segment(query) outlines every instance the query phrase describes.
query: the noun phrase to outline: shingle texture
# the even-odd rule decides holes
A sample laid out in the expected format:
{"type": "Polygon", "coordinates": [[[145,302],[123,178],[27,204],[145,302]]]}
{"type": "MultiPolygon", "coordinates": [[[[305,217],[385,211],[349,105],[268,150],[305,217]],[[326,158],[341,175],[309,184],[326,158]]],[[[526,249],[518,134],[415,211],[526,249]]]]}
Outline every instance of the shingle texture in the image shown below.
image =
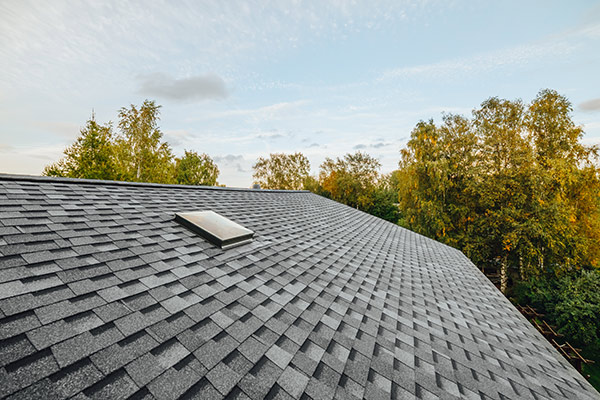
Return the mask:
{"type": "Polygon", "coordinates": [[[599,399],[600,395],[549,345],[461,252],[359,211],[306,192],[289,192],[217,189],[0,176],[0,398],[85,398],[204,399],[220,398],[341,399],[599,399]],[[174,221],[175,212],[212,210],[256,232],[254,242],[223,251],[174,221]]]}

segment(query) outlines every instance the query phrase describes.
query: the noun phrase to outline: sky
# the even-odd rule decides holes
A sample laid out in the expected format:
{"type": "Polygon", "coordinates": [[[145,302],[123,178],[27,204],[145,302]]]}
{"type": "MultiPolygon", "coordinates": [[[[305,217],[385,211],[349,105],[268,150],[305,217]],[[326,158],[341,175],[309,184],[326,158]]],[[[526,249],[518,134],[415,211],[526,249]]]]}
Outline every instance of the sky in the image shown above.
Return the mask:
{"type": "Polygon", "coordinates": [[[65,147],[73,142],[93,111],[99,123],[116,122],[119,108],[153,99],[162,106],[160,128],[176,155],[182,155],[185,149],[209,154],[220,168],[219,184],[248,188],[252,182],[252,166],[258,157],[277,152],[301,152],[309,158],[314,175],[325,157],[338,157],[359,150],[379,158],[384,174],[397,168],[401,150],[419,120],[441,121],[443,112],[468,115],[486,99],[493,96],[530,102],[542,88],[554,89],[572,101],[574,121],[585,128],[584,143],[600,145],[600,1],[460,1],[413,0],[327,1],[122,1],[0,0],[0,173],[40,175],[44,166],[60,158],[65,147]]]}

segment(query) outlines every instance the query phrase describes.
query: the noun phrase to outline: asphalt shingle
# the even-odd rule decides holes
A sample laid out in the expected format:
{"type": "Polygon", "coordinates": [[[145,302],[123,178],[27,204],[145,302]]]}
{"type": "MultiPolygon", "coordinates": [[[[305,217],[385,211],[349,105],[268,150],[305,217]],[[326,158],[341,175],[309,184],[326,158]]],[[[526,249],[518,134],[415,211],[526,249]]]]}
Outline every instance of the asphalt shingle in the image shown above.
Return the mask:
{"type": "Polygon", "coordinates": [[[371,216],[310,193],[160,185],[10,176],[0,175],[0,398],[55,399],[124,398],[149,399],[374,399],[405,398],[484,399],[561,398],[595,399],[600,396],[520,315],[461,252],[371,216]],[[212,210],[256,232],[253,242],[224,251],[173,221],[176,212],[212,210]]]}

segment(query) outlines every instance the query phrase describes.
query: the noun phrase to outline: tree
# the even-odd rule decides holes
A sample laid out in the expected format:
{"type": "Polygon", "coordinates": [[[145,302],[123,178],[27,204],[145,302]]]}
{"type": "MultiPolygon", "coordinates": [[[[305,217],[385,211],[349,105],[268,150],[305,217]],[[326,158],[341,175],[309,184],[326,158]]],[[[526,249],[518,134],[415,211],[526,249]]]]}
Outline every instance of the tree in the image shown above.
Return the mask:
{"type": "Polygon", "coordinates": [[[305,179],[303,183],[303,189],[322,196],[325,196],[324,191],[319,181],[316,177],[310,175],[305,178],[305,179]]]}
{"type": "Polygon", "coordinates": [[[370,214],[394,223],[398,222],[399,216],[397,186],[397,172],[386,175],[380,175],[378,171],[380,167],[379,161],[365,153],[358,152],[354,154],[347,154],[342,158],[333,159],[327,158],[321,166],[319,178],[308,176],[304,182],[304,188],[314,193],[362,210],[370,214]]]}
{"type": "Polygon", "coordinates": [[[45,167],[43,174],[49,176],[58,176],[76,178],[114,180],[119,179],[119,174],[116,166],[115,151],[113,143],[113,136],[110,123],[106,125],[101,125],[97,123],[92,115],[91,119],[87,121],[85,127],[80,130],[80,135],[76,140],[74,144],[65,149],[63,158],[57,162],[45,167]]]}
{"type": "Polygon", "coordinates": [[[591,149],[587,149],[579,142],[583,135],[583,130],[580,126],[576,126],[571,117],[572,106],[568,99],[554,90],[547,89],[540,91],[529,107],[525,120],[525,124],[535,147],[537,159],[542,166],[547,166],[550,160],[562,160],[566,163],[570,164],[582,157],[587,158],[586,153],[591,149]]]}
{"type": "Polygon", "coordinates": [[[305,181],[309,178],[310,168],[310,162],[302,153],[298,152],[293,154],[277,153],[270,154],[269,158],[259,157],[257,161],[253,166],[254,174],[253,172],[254,183],[258,184],[265,189],[298,190],[303,189],[305,181]]]}
{"type": "Polygon", "coordinates": [[[397,173],[399,200],[403,223],[407,226],[424,235],[435,238],[445,243],[464,249],[468,238],[467,232],[473,220],[474,195],[470,192],[470,184],[473,178],[477,140],[470,121],[464,117],[453,115],[445,115],[442,126],[437,127],[432,120],[426,122],[420,121],[413,131],[405,149],[401,150],[400,168],[397,173]]]}
{"type": "Polygon", "coordinates": [[[119,122],[118,126],[121,134],[116,141],[120,169],[123,175],[123,180],[142,182],[173,183],[175,174],[172,151],[168,143],[161,141],[163,135],[158,126],[160,106],[153,101],[145,100],[139,108],[133,104],[128,108],[122,107],[119,112],[119,122]]]}
{"type": "Polygon", "coordinates": [[[406,148],[401,150],[399,189],[399,200],[404,216],[410,227],[419,233],[432,237],[444,237],[448,221],[444,221],[444,197],[445,187],[444,178],[446,170],[441,152],[442,148],[438,129],[432,120],[426,122],[420,121],[411,133],[411,137],[406,148]]]}
{"type": "Polygon", "coordinates": [[[175,179],[178,184],[193,185],[200,185],[213,186],[217,185],[217,180],[219,173],[219,169],[212,159],[206,154],[199,154],[194,151],[189,151],[185,150],[184,156],[180,158],[176,158],[176,175],[175,179]]]}
{"type": "Polygon", "coordinates": [[[322,188],[328,195],[332,199],[345,204],[365,211],[374,205],[374,195],[379,179],[379,170],[381,166],[380,162],[376,159],[365,153],[359,152],[352,154],[347,154],[342,158],[338,158],[335,160],[328,158],[322,163],[319,178],[322,188]]]}
{"type": "Polygon", "coordinates": [[[409,228],[459,248],[480,266],[498,266],[501,276],[501,288],[505,291],[508,287],[511,267],[519,271],[519,280],[550,273],[559,275],[586,266],[598,266],[600,258],[600,179],[596,165],[597,149],[580,144],[582,130],[571,120],[572,107],[566,98],[551,90],[543,90],[528,106],[519,100],[512,101],[491,97],[474,110],[472,118],[450,115],[444,117],[444,123],[438,127],[431,121],[418,123],[401,155],[398,190],[403,223],[409,228]]]}
{"type": "Polygon", "coordinates": [[[568,269],[573,265],[590,265],[597,266],[600,258],[600,212],[598,200],[600,195],[600,183],[596,166],[598,151],[596,146],[584,146],[580,141],[583,135],[583,129],[572,121],[572,106],[568,99],[554,91],[546,89],[541,91],[531,103],[525,120],[535,151],[538,173],[542,182],[538,191],[539,202],[543,207],[546,214],[552,214],[555,221],[560,218],[560,222],[552,224],[550,237],[557,239],[539,244],[538,257],[542,266],[544,259],[555,266],[568,269]]]}
{"type": "Polygon", "coordinates": [[[122,107],[119,112],[119,135],[113,135],[111,124],[101,125],[95,121],[94,116],[86,123],[75,143],[66,149],[63,158],[45,168],[44,174],[50,176],[60,176],[78,178],[185,184],[194,185],[216,185],[219,172],[218,167],[208,155],[186,150],[183,157],[175,159],[168,143],[162,141],[162,133],[158,127],[160,106],[153,101],[145,100],[140,107],[133,105],[128,108],[122,107]]]}
{"type": "Polygon", "coordinates": [[[479,217],[474,231],[473,239],[485,247],[485,255],[489,259],[498,260],[500,265],[501,289],[504,293],[508,286],[508,274],[509,262],[517,257],[517,249],[522,238],[520,228],[527,220],[531,191],[527,188],[532,169],[531,148],[526,140],[523,121],[525,112],[523,103],[519,100],[511,101],[492,97],[482,103],[481,108],[474,111],[474,126],[478,142],[476,191],[479,198],[478,211],[479,217]]]}
{"type": "Polygon", "coordinates": [[[378,183],[373,192],[371,206],[364,210],[370,214],[391,222],[397,223],[399,219],[398,194],[398,188],[395,173],[392,173],[381,176],[378,183]]]}

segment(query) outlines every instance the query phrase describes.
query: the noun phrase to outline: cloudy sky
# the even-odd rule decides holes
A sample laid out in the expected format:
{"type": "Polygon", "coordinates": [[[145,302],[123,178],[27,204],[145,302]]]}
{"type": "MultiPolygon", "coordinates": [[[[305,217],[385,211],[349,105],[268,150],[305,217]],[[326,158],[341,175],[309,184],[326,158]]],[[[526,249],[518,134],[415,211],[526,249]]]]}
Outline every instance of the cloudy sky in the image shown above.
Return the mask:
{"type": "Polygon", "coordinates": [[[60,157],[65,146],[71,143],[94,109],[99,122],[115,121],[119,108],[154,98],[162,107],[160,127],[178,156],[185,148],[207,153],[216,160],[222,172],[219,181],[229,186],[248,187],[251,183],[251,167],[256,158],[270,153],[300,151],[309,157],[315,174],[325,156],[339,156],[359,149],[379,158],[385,173],[396,168],[400,151],[415,124],[422,119],[440,119],[443,112],[467,114],[490,95],[529,102],[541,88],[554,88],[573,101],[575,121],[585,127],[585,143],[600,144],[600,4],[596,1],[461,1],[410,0],[372,1],[157,1],[49,1],[1,0],[0,5],[0,173],[40,174],[44,166],[60,157]]]}

